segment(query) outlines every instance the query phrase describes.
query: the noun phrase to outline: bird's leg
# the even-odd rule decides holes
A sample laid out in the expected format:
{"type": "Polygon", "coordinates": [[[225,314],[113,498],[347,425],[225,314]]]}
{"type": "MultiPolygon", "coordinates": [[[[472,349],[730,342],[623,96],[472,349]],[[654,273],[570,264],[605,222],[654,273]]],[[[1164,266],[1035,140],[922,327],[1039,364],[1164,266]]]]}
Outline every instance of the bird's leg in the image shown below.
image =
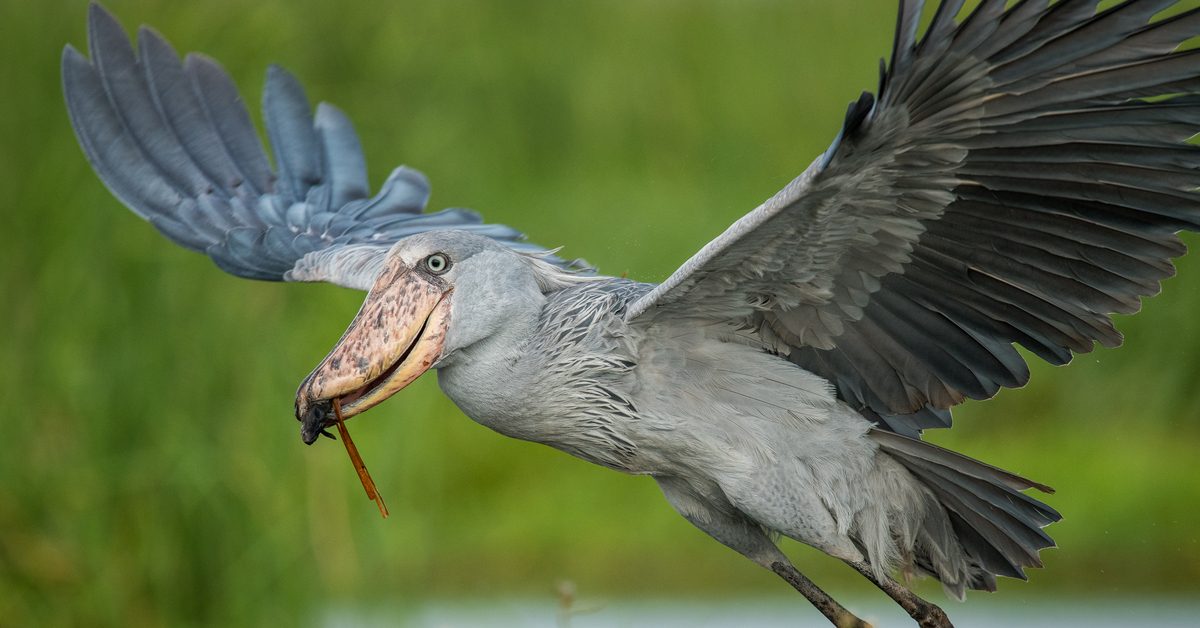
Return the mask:
{"type": "Polygon", "coordinates": [[[869,564],[853,561],[845,561],[853,568],[873,583],[896,602],[923,628],[954,628],[946,614],[940,607],[921,598],[913,593],[905,587],[889,577],[878,578],[869,564]]]}
{"type": "Polygon", "coordinates": [[[720,542],[780,576],[804,596],[837,628],[871,628],[868,624],[851,613],[798,571],[770,539],[765,529],[732,506],[717,486],[670,476],[656,476],[655,478],[668,501],[687,520],[720,542]]]}
{"type": "Polygon", "coordinates": [[[839,628],[870,628],[870,624],[857,617],[832,598],[791,564],[782,561],[770,564],[771,570],[786,581],[809,600],[833,625],[839,628]]]}

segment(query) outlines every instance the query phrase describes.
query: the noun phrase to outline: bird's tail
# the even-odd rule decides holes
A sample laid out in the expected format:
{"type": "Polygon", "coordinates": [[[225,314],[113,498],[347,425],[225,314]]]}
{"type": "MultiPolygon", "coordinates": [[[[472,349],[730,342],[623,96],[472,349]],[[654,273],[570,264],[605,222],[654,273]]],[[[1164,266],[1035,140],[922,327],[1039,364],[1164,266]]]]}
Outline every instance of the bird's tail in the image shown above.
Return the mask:
{"type": "Polygon", "coordinates": [[[1052,488],[926,442],[891,432],[877,429],[870,432],[870,438],[888,455],[910,472],[932,495],[941,507],[926,513],[917,533],[912,553],[912,566],[941,580],[948,594],[961,600],[967,588],[995,591],[997,575],[1027,579],[1022,568],[1043,566],[1037,552],[1056,544],[1041,528],[1061,519],[1061,515],[1049,506],[1022,493],[1024,489],[1035,488],[1046,493],[1054,493],[1052,488]]]}

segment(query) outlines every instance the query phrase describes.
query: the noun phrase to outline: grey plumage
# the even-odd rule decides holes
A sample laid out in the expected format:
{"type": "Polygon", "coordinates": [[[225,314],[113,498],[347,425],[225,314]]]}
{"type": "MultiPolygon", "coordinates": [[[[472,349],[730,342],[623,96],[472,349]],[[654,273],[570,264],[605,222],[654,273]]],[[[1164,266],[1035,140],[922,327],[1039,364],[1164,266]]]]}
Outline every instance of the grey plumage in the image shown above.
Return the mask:
{"type": "Polygon", "coordinates": [[[356,321],[297,393],[297,414],[313,437],[335,400],[351,415],[370,407],[433,367],[445,392],[473,419],[504,434],[546,444],[606,467],[654,477],[675,510],[713,537],[792,582],[836,623],[851,616],[797,573],[770,538],[783,534],[848,562],[926,625],[946,625],[943,615],[890,579],[891,570],[932,575],[953,596],[996,588],[996,576],[1022,578],[1053,542],[1042,528],[1060,519],[1059,512],[1021,492],[1049,487],[919,440],[923,429],[951,426],[951,407],[1026,383],[1031,375],[1017,344],[1054,365],[1121,339],[1109,315],[1134,313],[1174,270],[1171,260],[1186,251],[1176,232],[1199,229],[1200,149],[1186,142],[1200,127],[1200,52],[1175,50],[1200,32],[1200,8],[1154,21],[1178,0],[1126,0],[1098,12],[1098,0],[984,0],[959,22],[964,0],[944,0],[920,37],[921,0],[901,0],[894,47],[877,92],[853,100],[834,143],[789,185],[708,244],[659,286],[575,272],[569,264],[462,209],[423,215],[429,184],[414,169],[398,168],[372,199],[357,136],[341,111],[321,104],[314,119],[298,81],[277,67],[268,73],[263,110],[279,173],[272,173],[233,85],[213,60],[192,55],[182,65],[165,40],[143,28],[136,58],[115,20],[93,4],[89,24],[92,62],[68,47],[63,60],[64,89],[75,130],[96,171],[117,196],[180,245],[204,252],[233,274],[256,278],[330,282],[370,290],[362,312],[378,312],[371,322],[356,321]]]}
{"type": "MultiPolygon", "coordinates": [[[[279,173],[272,172],[249,116],[232,81],[214,60],[193,53],[181,63],[174,49],[150,27],[138,29],[139,50],[135,53],[118,21],[96,3],[89,7],[89,60],[69,45],[63,53],[63,87],[72,123],[91,164],[114,194],[178,245],[209,255],[223,270],[242,277],[267,280],[326,281],[360,289],[369,287],[379,264],[352,264],[340,259],[342,251],[355,258],[366,244],[383,250],[403,237],[433,229],[464,229],[496,239],[520,251],[543,251],[509,226],[484,224],[477,213],[464,209],[448,209],[424,215],[430,185],[424,175],[406,166],[395,169],[376,196],[369,197],[365,160],[352,124],[340,110],[324,102],[314,117],[301,84],[283,68],[270,67],[263,97],[263,113],[279,173]],[[346,268],[365,272],[347,275],[346,268]],[[304,272],[290,272],[299,264],[304,272]]],[[[569,263],[547,255],[553,263],[582,268],[582,262],[569,263]]]]}
{"type": "Polygon", "coordinates": [[[984,2],[956,28],[951,22],[962,3],[943,3],[923,39],[918,42],[912,25],[922,3],[903,2],[896,47],[877,99],[860,99],[847,115],[847,124],[824,158],[759,209],[742,219],[631,310],[687,317],[703,309],[741,318],[800,366],[836,381],[842,399],[882,417],[894,429],[913,434],[919,424],[902,416],[989,396],[1028,381],[1028,369],[1010,343],[1019,343],[1050,362],[1062,365],[1097,342],[1112,347],[1121,341],[1107,314],[1135,312],[1174,270],[1168,259],[1185,251],[1174,232],[1200,226],[1195,204],[1197,148],[1184,142],[1197,128],[1197,53],[1171,51],[1200,30],[1197,9],[1149,24],[1150,18],[1177,1],[1125,2],[1096,14],[1096,2],[1022,2],[1005,12],[1003,2],[984,2]]]}
{"type": "MultiPolygon", "coordinates": [[[[993,574],[1024,579],[1023,567],[1042,567],[1037,551],[1054,546],[1054,542],[1041,528],[1061,519],[1061,515],[1050,507],[1021,493],[1023,489],[1035,488],[1047,492],[1054,492],[1048,487],[919,440],[882,430],[873,430],[869,435],[883,451],[899,462],[928,488],[946,509],[946,513],[965,553],[976,566],[954,592],[960,598],[965,585],[975,589],[996,590],[993,574]]],[[[929,565],[929,559],[918,552],[915,565],[929,565]]],[[[936,576],[938,572],[921,567],[936,576]]]]}

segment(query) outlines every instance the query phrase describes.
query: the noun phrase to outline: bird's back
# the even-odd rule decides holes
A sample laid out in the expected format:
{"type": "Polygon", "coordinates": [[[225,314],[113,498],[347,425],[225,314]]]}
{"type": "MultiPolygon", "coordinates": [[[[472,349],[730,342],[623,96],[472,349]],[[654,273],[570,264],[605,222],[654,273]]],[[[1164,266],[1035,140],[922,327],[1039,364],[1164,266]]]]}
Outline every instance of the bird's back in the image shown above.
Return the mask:
{"type": "MultiPolygon", "coordinates": [[[[514,375],[527,383],[520,407],[495,428],[510,435],[546,443],[585,459],[628,472],[660,474],[684,473],[688,467],[714,468],[796,455],[822,441],[822,434],[839,429],[832,426],[833,415],[844,415],[829,383],[762,349],[761,344],[728,325],[714,325],[711,321],[654,323],[625,321],[625,308],[654,286],[621,279],[602,279],[549,293],[534,333],[514,365],[514,375]]],[[[855,414],[848,429],[860,435],[867,423],[855,414]]]]}

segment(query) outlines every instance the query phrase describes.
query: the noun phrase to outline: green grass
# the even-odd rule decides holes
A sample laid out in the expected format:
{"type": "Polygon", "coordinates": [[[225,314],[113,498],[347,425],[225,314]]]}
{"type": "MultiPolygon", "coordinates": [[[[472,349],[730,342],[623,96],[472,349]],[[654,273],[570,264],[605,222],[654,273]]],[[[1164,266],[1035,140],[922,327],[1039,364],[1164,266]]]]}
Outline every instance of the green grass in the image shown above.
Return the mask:
{"type": "MultiPolygon", "coordinates": [[[[381,522],[336,442],[303,448],[291,413],[294,387],[339,336],[362,295],[333,287],[255,283],[223,275],[207,259],[172,245],[118,204],[91,173],[69,127],[60,95],[58,63],[63,43],[85,47],[85,3],[3,0],[0,77],[0,200],[7,234],[0,274],[0,397],[6,405],[0,490],[0,623],[6,625],[280,625],[304,622],[329,605],[400,606],[435,597],[552,596],[558,579],[573,579],[584,596],[729,596],[788,592],[770,575],[704,537],[672,512],[649,479],[622,476],[531,444],[500,438],[465,419],[427,378],[354,425],[356,440],[393,513],[381,522]]],[[[716,0],[361,3],[347,9],[316,1],[178,2],[128,0],[107,5],[129,26],[151,22],[183,51],[200,49],[223,61],[256,109],[266,63],[281,62],[303,79],[313,99],[337,102],[358,124],[376,185],[400,162],[419,167],[435,182],[433,206],[469,206],[613,273],[654,281],[802,170],[835,134],[847,102],[875,84],[878,58],[890,51],[893,0],[729,2],[716,0]]],[[[1200,261],[1192,256],[1140,316],[1119,320],[1129,348],[1097,351],[1060,370],[1036,363],[1031,386],[961,408],[955,430],[930,435],[935,440],[1058,487],[1048,501],[1067,517],[1050,530],[1060,544],[1028,584],[1006,581],[999,596],[1014,602],[1047,592],[1127,593],[1195,590],[1200,574],[1198,443],[1200,430],[1200,261]]],[[[832,561],[789,543],[807,573],[839,593],[871,594],[868,584],[832,561]]]]}

